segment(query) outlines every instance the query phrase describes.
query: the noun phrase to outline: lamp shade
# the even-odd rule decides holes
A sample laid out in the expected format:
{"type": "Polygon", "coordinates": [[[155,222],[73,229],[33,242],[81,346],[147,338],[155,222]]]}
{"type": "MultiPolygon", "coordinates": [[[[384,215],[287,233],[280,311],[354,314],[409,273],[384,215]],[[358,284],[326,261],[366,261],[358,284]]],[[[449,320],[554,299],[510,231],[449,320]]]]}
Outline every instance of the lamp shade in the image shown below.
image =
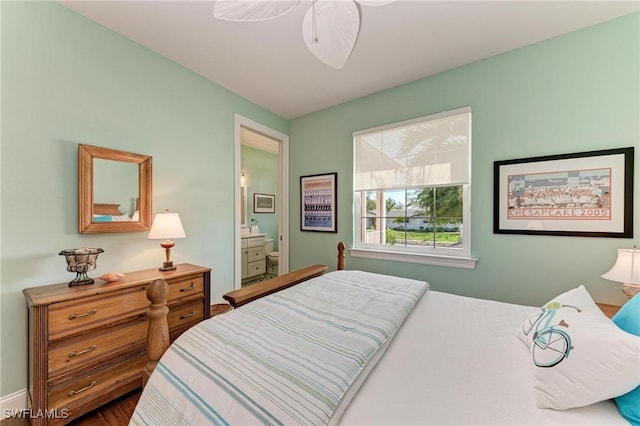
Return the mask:
{"type": "Polygon", "coordinates": [[[640,252],[635,248],[633,249],[618,249],[618,254],[616,262],[611,269],[602,275],[602,278],[627,284],[640,284],[640,252]]]}
{"type": "Polygon", "coordinates": [[[172,239],[185,238],[186,236],[178,213],[177,213],[167,211],[160,213],[155,215],[150,232],[149,231],[148,239],[172,239]]]}

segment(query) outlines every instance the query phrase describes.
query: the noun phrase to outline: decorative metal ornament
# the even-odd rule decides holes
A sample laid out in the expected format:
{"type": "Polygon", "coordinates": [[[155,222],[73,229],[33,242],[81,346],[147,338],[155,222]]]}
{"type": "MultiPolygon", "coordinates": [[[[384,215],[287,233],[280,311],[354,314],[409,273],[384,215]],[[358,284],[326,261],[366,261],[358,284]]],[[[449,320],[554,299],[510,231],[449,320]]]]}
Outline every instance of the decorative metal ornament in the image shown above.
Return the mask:
{"type": "Polygon", "coordinates": [[[87,276],[87,272],[95,269],[98,255],[105,251],[100,248],[80,248],[78,249],[71,249],[63,250],[58,254],[65,256],[67,263],[67,272],[76,272],[76,277],[69,284],[70,287],[84,285],[93,284],[95,281],[87,276]]]}

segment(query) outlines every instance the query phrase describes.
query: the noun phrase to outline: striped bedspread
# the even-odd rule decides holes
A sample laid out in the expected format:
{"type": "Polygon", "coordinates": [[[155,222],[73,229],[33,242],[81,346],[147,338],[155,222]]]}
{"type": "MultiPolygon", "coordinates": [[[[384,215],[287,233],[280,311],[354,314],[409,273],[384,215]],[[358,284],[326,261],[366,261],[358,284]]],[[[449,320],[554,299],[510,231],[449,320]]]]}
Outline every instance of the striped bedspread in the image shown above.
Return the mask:
{"type": "Polygon", "coordinates": [[[364,370],[368,372],[367,364],[394,335],[415,304],[428,288],[428,284],[424,282],[358,271],[335,271],[297,285],[201,323],[184,333],[165,353],[144,390],[131,420],[133,425],[224,424],[238,425],[259,424],[310,425],[329,423],[341,400],[364,370]]]}

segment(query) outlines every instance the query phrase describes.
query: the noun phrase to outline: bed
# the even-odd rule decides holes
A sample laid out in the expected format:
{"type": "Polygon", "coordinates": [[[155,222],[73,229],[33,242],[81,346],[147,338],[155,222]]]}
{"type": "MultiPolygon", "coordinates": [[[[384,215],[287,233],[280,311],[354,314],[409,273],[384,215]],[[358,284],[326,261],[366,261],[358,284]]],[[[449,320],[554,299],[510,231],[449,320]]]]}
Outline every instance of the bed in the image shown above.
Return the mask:
{"type": "MultiPolygon", "coordinates": [[[[462,425],[533,425],[546,424],[615,425],[632,423],[640,406],[640,337],[618,327],[600,312],[583,285],[563,293],[541,308],[463,297],[431,290],[426,282],[344,269],[343,252],[339,252],[339,270],[326,273],[326,266],[316,265],[224,296],[236,309],[199,324],[183,334],[167,350],[166,287],[160,279],[150,287],[149,378],[131,420],[131,424],[229,424],[462,425]]],[[[637,297],[622,308],[629,315],[627,307],[640,305],[637,297]]]]}
{"type": "Polygon", "coordinates": [[[93,214],[92,218],[93,222],[122,222],[137,221],[139,220],[138,199],[136,199],[136,208],[134,214],[132,215],[127,214],[120,211],[120,204],[112,203],[93,203],[93,214]]]}

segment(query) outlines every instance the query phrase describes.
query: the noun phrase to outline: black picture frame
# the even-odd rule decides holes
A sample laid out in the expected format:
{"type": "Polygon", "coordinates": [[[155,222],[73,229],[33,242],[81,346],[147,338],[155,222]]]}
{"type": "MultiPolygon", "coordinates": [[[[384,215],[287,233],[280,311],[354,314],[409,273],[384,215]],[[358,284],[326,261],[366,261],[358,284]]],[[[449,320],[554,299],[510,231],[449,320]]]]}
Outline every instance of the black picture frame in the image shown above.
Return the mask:
{"type": "Polygon", "coordinates": [[[497,234],[552,235],[559,236],[633,238],[633,193],[634,147],[612,149],[497,161],[494,162],[494,215],[493,232],[497,234]]]}
{"type": "Polygon", "coordinates": [[[337,233],[337,172],[303,176],[300,177],[301,220],[300,225],[301,231],[322,232],[326,232],[337,233]]]}

